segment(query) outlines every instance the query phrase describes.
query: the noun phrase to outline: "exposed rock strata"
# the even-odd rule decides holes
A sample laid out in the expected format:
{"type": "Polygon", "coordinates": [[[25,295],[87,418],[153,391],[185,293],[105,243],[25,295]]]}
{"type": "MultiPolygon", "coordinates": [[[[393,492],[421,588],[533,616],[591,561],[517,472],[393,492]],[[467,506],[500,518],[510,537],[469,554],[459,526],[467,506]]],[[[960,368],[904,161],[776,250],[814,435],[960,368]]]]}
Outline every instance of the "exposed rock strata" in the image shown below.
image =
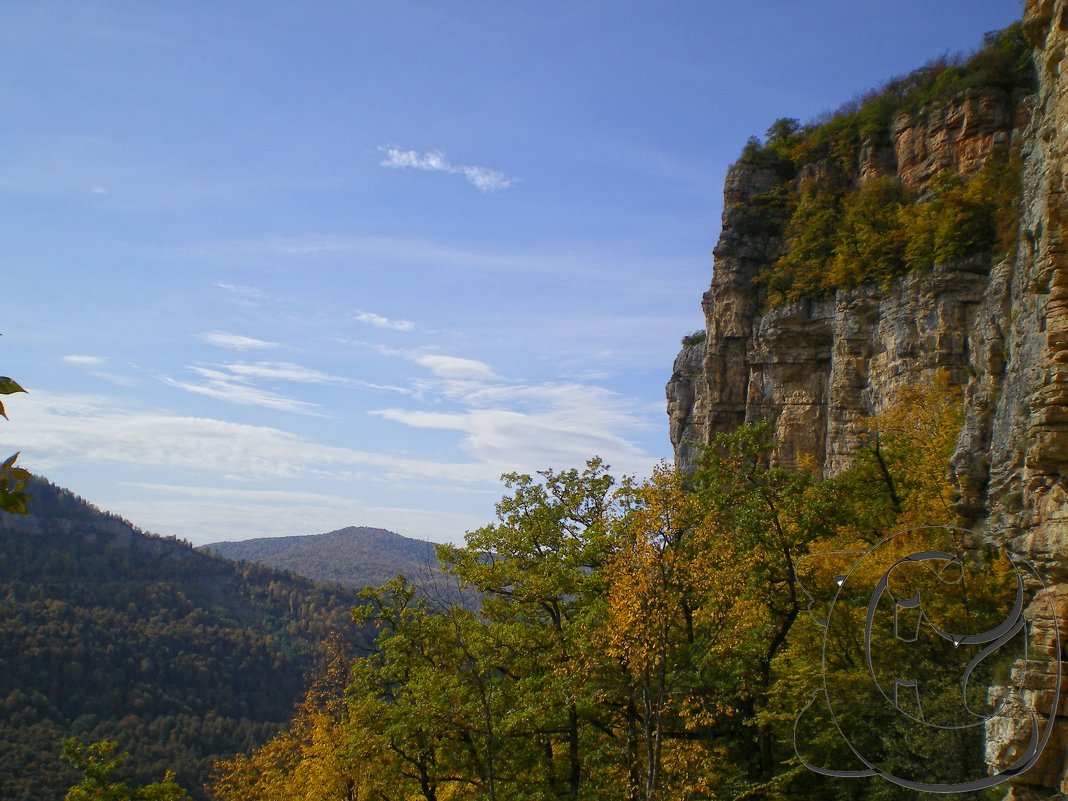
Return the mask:
{"type": "MultiPolygon", "coordinates": [[[[897,175],[905,186],[922,192],[933,175],[947,167],[969,175],[991,154],[1018,148],[1024,161],[1021,233],[1016,254],[1003,260],[978,259],[899,279],[886,292],[871,286],[839,291],[833,296],[763,309],[753,278],[781,254],[781,232],[747,230],[741,209],[778,180],[771,169],[736,163],[727,177],[722,232],[716,249],[712,283],[703,300],[707,338],[679,353],[667,392],[672,441],[680,468],[691,468],[698,445],[749,420],[769,419],[784,443],[776,458],[789,467],[806,453],[830,476],[849,466],[862,442],[860,421],[893,400],[898,388],[944,368],[965,391],[966,420],[952,465],[964,511],[974,527],[987,530],[1035,563],[1053,585],[1049,591],[1058,601],[1062,642],[1068,642],[1068,527],[1068,59],[1068,0],[1028,0],[1024,28],[1035,50],[1040,85],[1036,96],[1012,96],[1000,90],[971,91],[916,116],[895,119],[889,142],[862,147],[856,171],[860,183],[876,175],[897,175]]],[[[1068,794],[1068,718],[1059,718],[1045,761],[1013,786],[1013,798],[1048,798],[1053,790],[1068,794]]],[[[1003,720],[989,731],[989,756],[996,765],[1008,758],[1022,733],[1003,720]]],[[[819,166],[806,168],[819,179],[819,166]]]]}
{"type": "MultiPolygon", "coordinates": [[[[722,230],[716,249],[712,283],[702,302],[708,332],[705,342],[681,351],[668,390],[671,435],[679,467],[690,468],[695,446],[752,419],[771,418],[785,444],[779,458],[788,465],[805,452],[832,474],[849,464],[859,445],[856,422],[889,402],[897,385],[942,367],[963,382],[968,374],[973,331],[991,271],[1011,269],[1011,265],[991,265],[989,259],[936,268],[929,273],[900,279],[886,293],[872,286],[846,290],[819,300],[796,301],[766,311],[752,279],[775,262],[782,249],[782,231],[754,228],[747,222],[746,207],[782,180],[773,168],[737,163],[729,170],[725,186],[722,230]],[[700,349],[703,367],[695,369],[700,349]]],[[[857,171],[860,182],[879,174],[896,174],[906,186],[921,192],[932,177],[945,168],[971,175],[992,153],[1006,154],[1014,141],[1022,139],[1029,117],[1030,97],[1014,97],[1001,90],[973,90],[914,117],[903,115],[894,121],[890,145],[862,147],[857,171]]],[[[820,164],[806,166],[797,180],[822,177],[820,164]]]]}

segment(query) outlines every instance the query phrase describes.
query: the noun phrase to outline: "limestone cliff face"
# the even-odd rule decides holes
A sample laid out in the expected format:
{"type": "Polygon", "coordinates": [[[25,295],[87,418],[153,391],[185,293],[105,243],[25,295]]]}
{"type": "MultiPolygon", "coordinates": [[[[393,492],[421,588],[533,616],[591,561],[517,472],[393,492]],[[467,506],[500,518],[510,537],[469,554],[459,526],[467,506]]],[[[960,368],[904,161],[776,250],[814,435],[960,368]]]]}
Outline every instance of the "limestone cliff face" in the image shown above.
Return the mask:
{"type": "MultiPolygon", "coordinates": [[[[890,401],[899,385],[942,367],[963,384],[971,366],[975,322],[992,272],[1013,270],[1011,264],[992,265],[989,259],[972,260],[901,278],[888,291],[862,286],[814,300],[798,300],[766,310],[754,278],[782,255],[782,231],[751,226],[745,216],[749,203],[772,190],[781,179],[775,169],[738,162],[727,174],[721,235],[717,245],[711,287],[703,299],[707,338],[680,351],[667,391],[671,436],[680,468],[690,467],[696,446],[747,421],[771,419],[785,445],[778,456],[784,465],[792,465],[800,454],[809,454],[831,474],[849,464],[859,445],[857,422],[890,401]]],[[[971,91],[916,116],[903,115],[894,121],[891,143],[862,147],[857,171],[860,183],[876,175],[897,175],[905,187],[921,190],[936,173],[949,168],[965,176],[976,171],[990,153],[1007,150],[1027,134],[1032,99],[992,89],[971,91]]],[[[820,172],[817,165],[804,168],[798,180],[820,172]]]]}
{"type": "MultiPolygon", "coordinates": [[[[898,278],[887,290],[867,285],[767,309],[754,278],[782,255],[782,231],[747,229],[744,207],[780,180],[771,168],[739,162],[727,174],[721,236],[716,248],[711,287],[703,299],[707,338],[680,351],[667,390],[671,437],[679,468],[690,468],[698,445],[749,420],[770,419],[783,445],[776,457],[788,467],[806,453],[830,476],[850,465],[862,441],[861,420],[892,401],[898,388],[943,369],[965,390],[966,420],[952,464],[963,510],[974,528],[990,531],[1036,564],[1053,585],[1046,591],[1056,610],[1063,642],[1068,643],[1068,57],[1068,0],[1027,0],[1024,31],[1034,47],[1039,86],[1035,95],[974,89],[936,106],[894,119],[888,140],[862,146],[854,175],[860,183],[879,175],[896,175],[904,186],[922,193],[933,176],[947,167],[965,175],[976,171],[991,153],[1019,151],[1024,166],[1019,246],[1012,258],[977,258],[898,278]]],[[[1068,706],[1066,702],[1042,762],[1011,788],[1012,798],[1048,798],[1053,791],[1068,793],[1068,706]]],[[[989,733],[988,756],[993,763],[1008,764],[1022,734],[1010,727],[989,733]]],[[[1049,692],[1051,677],[1038,677],[1032,692],[1049,692]]],[[[1052,632],[1053,621],[1038,617],[1035,627],[1052,632]]],[[[819,166],[806,168],[819,178],[819,166]]]]}

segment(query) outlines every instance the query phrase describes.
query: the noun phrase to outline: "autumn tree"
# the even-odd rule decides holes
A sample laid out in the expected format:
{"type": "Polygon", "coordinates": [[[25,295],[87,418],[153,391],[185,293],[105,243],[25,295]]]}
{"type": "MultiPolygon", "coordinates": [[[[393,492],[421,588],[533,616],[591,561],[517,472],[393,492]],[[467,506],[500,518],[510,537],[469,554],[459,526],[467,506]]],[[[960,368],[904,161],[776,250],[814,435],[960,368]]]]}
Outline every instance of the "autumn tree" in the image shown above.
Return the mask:
{"type": "Polygon", "coordinates": [[[676,470],[660,464],[649,480],[626,491],[627,509],[613,528],[614,551],[605,568],[607,608],[602,630],[606,653],[616,661],[625,683],[629,799],[690,798],[695,791],[711,791],[717,779],[718,755],[712,747],[713,735],[735,711],[724,698],[714,665],[735,645],[738,632],[730,618],[744,614],[741,593],[749,563],[714,517],[684,485],[684,478],[676,470]]]}
{"type": "MultiPolygon", "coordinates": [[[[440,546],[438,556],[448,575],[481,602],[478,610],[438,603],[402,578],[366,592],[356,620],[377,626],[376,650],[356,660],[341,682],[345,692],[306,701],[291,727],[261,749],[221,764],[213,789],[220,801],[263,799],[389,799],[522,801],[622,799],[629,801],[826,797],[827,787],[793,755],[792,721],[830,668],[851,677],[857,662],[848,658],[862,620],[844,611],[830,640],[833,653],[826,657],[817,620],[858,557],[898,527],[951,520],[952,501],[945,469],[959,426],[959,396],[942,375],[929,382],[908,387],[870,420],[869,441],[852,469],[826,480],[811,463],[789,471],[773,464],[777,444],[767,423],[750,424],[716,438],[689,477],[661,464],[646,481],[616,481],[596,458],[583,469],[507,475],[496,522],[468,534],[465,546],[440,546]]],[[[883,789],[855,784],[833,788],[839,799],[875,799],[883,789]]],[[[811,742],[832,749],[833,735],[816,732],[811,742]]],[[[953,755],[932,755],[947,766],[953,755]]]]}
{"type": "Polygon", "coordinates": [[[376,734],[352,724],[346,696],[350,665],[335,642],[331,643],[329,659],[324,669],[317,675],[289,725],[263,745],[248,753],[217,761],[208,788],[217,801],[364,801],[373,798],[383,776],[379,768],[381,740],[376,734]]]}
{"type": "Polygon", "coordinates": [[[886,405],[865,422],[868,444],[858,452],[855,466],[835,480],[845,494],[851,498],[856,522],[869,530],[857,532],[868,542],[897,528],[955,523],[958,519],[953,509],[955,490],[949,479],[949,461],[955,448],[963,420],[962,389],[951,382],[945,370],[937,370],[926,380],[903,385],[886,405]]]}
{"type": "Polygon", "coordinates": [[[771,664],[783,646],[802,608],[794,565],[816,539],[827,536],[835,515],[832,500],[823,497],[814,471],[802,469],[791,471],[769,465],[775,442],[767,422],[743,426],[731,434],[718,436],[707,450],[693,477],[693,488],[700,502],[730,534],[735,545],[753,561],[742,595],[752,602],[747,608],[746,639],[733,651],[733,658],[745,664],[735,671],[736,683],[732,689],[749,724],[748,730],[738,731],[739,744],[748,740],[744,760],[753,762],[749,769],[754,777],[770,778],[774,768],[773,738],[769,726],[754,722],[772,681],[771,664]]]}

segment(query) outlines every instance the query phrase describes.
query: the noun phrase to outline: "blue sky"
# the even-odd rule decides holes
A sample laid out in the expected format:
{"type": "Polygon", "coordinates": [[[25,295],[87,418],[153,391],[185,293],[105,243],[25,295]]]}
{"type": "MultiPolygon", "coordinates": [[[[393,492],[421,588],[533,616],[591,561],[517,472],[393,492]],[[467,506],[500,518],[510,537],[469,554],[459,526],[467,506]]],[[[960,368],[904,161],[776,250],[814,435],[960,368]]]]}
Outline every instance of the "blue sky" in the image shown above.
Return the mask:
{"type": "Polygon", "coordinates": [[[576,466],[597,453],[621,473],[643,474],[670,453],[663,391],[681,336],[703,326],[699,300],[709,281],[725,172],[751,134],[760,134],[779,116],[809,119],[940,54],[966,50],[1022,14],[1018,0],[925,0],[450,2],[12,2],[0,5],[0,262],[5,280],[0,367],[30,391],[7,402],[11,422],[0,421],[0,450],[22,450],[25,466],[147,529],[201,544],[224,539],[317,533],[349,525],[379,525],[415,537],[449,542],[492,519],[501,473],[576,466]]]}

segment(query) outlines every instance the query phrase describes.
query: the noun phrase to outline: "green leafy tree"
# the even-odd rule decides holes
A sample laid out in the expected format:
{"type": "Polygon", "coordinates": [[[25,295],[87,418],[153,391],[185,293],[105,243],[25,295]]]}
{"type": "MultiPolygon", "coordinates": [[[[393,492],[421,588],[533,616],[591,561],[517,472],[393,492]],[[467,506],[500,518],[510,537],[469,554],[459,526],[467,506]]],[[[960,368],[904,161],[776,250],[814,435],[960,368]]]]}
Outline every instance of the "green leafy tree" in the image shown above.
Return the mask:
{"type": "Polygon", "coordinates": [[[348,690],[349,713],[353,731],[374,732],[379,740],[378,781],[403,795],[434,801],[473,791],[492,801],[498,798],[501,774],[515,782],[515,770],[504,742],[511,732],[505,719],[507,709],[515,705],[509,691],[514,688],[503,670],[508,658],[497,641],[497,631],[463,607],[437,608],[402,576],[386,585],[364,593],[370,603],[355,614],[359,622],[373,621],[379,629],[377,652],[355,661],[348,690]]]}
{"type": "MultiPolygon", "coordinates": [[[[777,443],[766,421],[718,437],[688,478],[663,465],[646,481],[615,481],[597,459],[584,469],[504,477],[509,492],[497,506],[498,522],[468,534],[466,546],[440,546],[438,556],[448,572],[482,598],[480,611],[436,604],[401,577],[364,595],[368,603],[354,617],[378,626],[377,649],[354,663],[342,708],[309,701],[290,728],[259,750],[223,764],[212,790],[221,801],[420,799],[424,801],[548,801],[552,799],[690,801],[707,798],[866,801],[905,798],[886,783],[831,781],[808,771],[794,756],[792,723],[828,671],[859,686],[866,674],[850,656],[864,618],[842,612],[825,661],[818,626],[808,614],[835,595],[814,598],[809,590],[834,588],[855,557],[895,528],[951,520],[945,466],[959,427],[960,397],[942,376],[908,389],[871,420],[871,441],[851,471],[822,480],[814,464],[787,471],[773,464],[777,443]]],[[[916,752],[946,773],[975,750],[963,739],[916,752]]],[[[976,583],[968,613],[994,615],[1005,583],[1000,571],[988,590],[976,583]]],[[[818,752],[833,753],[834,732],[819,731],[808,740],[818,752]]],[[[957,626],[958,608],[949,602],[929,608],[957,626]]],[[[940,684],[936,701],[950,697],[940,684]]],[[[937,658],[924,675],[936,675],[937,658]]]]}
{"type": "Polygon", "coordinates": [[[541,472],[541,481],[522,474],[506,474],[503,482],[513,492],[497,505],[498,522],[468,534],[465,548],[442,546],[438,557],[447,570],[483,595],[482,615],[498,633],[503,647],[511,654],[507,669],[521,693],[517,715],[511,723],[515,731],[525,730],[526,736],[513,744],[523,752],[517,759],[531,768],[532,775],[546,796],[578,800],[589,782],[592,789],[600,780],[597,748],[584,748],[606,725],[606,714],[587,680],[593,668],[583,660],[596,612],[602,608],[603,578],[601,570],[609,553],[608,529],[613,510],[612,488],[615,482],[599,459],[591,459],[583,471],[541,472]]]}
{"type": "Polygon", "coordinates": [[[116,755],[117,743],[108,740],[84,744],[73,738],[65,741],[61,758],[83,774],[83,779],[69,789],[64,797],[65,801],[188,801],[188,795],[175,781],[174,774],[168,771],[161,781],[138,787],[132,788],[125,782],[113,780],[113,774],[129,756],[125,753],[116,755]]]}
{"type": "Polygon", "coordinates": [[[744,726],[738,726],[729,745],[734,763],[743,767],[749,777],[742,783],[751,789],[775,779],[778,764],[789,755],[779,743],[773,722],[763,715],[775,677],[773,667],[804,607],[795,567],[798,559],[822,541],[834,540],[842,523],[842,499],[834,486],[820,481],[814,469],[789,470],[771,465],[771,457],[777,444],[766,421],[744,425],[731,434],[719,435],[709,447],[693,477],[693,489],[704,506],[732,536],[736,546],[752,563],[740,596],[746,601],[744,617],[733,622],[745,632],[729,655],[725,655],[723,692],[732,694],[744,726]]]}
{"type": "Polygon", "coordinates": [[[776,264],[774,270],[763,279],[767,286],[769,303],[775,305],[785,299],[792,300],[819,294],[829,289],[828,268],[834,257],[842,211],[838,191],[824,181],[809,180],[803,182],[799,201],[786,227],[786,251],[776,264]]]}
{"type": "Polygon", "coordinates": [[[905,199],[899,181],[886,177],[878,177],[870,180],[857,191],[849,194],[843,199],[843,215],[838,231],[835,257],[829,266],[828,283],[833,286],[850,286],[862,283],[877,283],[885,288],[896,277],[904,272],[904,256],[907,243],[907,234],[901,222],[900,212],[905,199]]]}

